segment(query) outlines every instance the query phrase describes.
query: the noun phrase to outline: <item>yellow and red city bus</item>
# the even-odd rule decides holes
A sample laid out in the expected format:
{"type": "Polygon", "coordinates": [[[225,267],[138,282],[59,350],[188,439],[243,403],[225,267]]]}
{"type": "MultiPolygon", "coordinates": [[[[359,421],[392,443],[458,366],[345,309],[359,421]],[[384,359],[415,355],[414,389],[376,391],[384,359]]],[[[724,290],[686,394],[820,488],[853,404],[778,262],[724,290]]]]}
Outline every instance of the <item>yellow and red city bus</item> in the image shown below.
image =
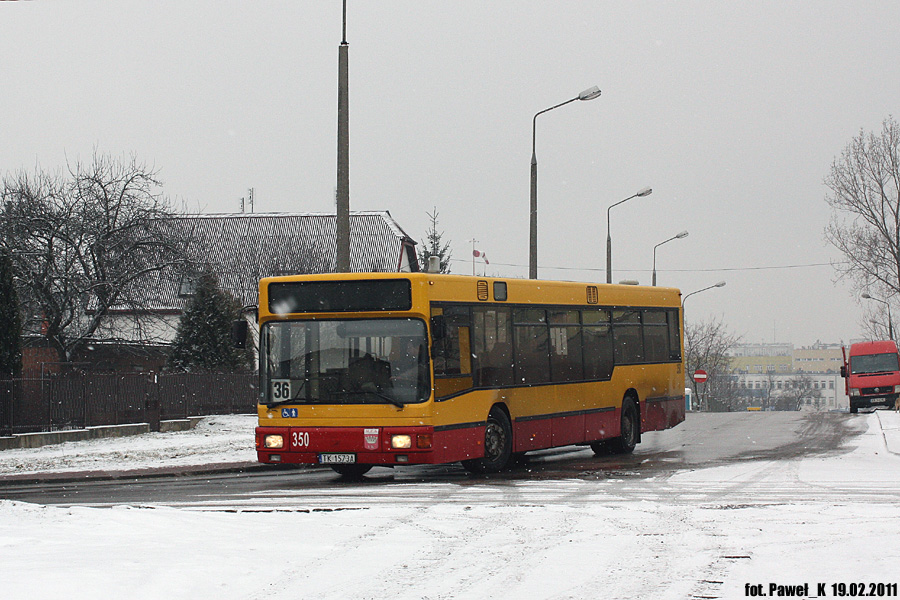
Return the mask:
{"type": "Polygon", "coordinates": [[[684,420],[683,340],[679,290],[670,288],[475,277],[424,273],[353,273],[265,278],[260,283],[260,396],[256,445],[259,462],[323,464],[346,476],[361,476],[373,466],[462,462],[471,472],[494,472],[506,468],[517,453],[575,444],[591,445],[595,452],[632,452],[643,432],[671,428],[684,420]]]}

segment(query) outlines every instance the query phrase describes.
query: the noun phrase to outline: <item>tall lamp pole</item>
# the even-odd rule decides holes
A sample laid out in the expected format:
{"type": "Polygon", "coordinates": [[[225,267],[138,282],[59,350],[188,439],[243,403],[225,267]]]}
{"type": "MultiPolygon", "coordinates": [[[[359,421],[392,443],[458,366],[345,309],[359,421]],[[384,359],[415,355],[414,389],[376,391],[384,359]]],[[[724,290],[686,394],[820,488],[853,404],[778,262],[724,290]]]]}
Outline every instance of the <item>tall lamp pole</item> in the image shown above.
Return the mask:
{"type": "Polygon", "coordinates": [[[726,281],[721,281],[715,284],[695,291],[688,294],[683,297],[682,302],[682,310],[684,307],[685,301],[691,296],[713,288],[720,288],[726,285],[726,281]]]}
{"type": "MultiPolygon", "coordinates": [[[[725,281],[721,281],[713,285],[697,290],[686,295],[682,299],[682,319],[684,322],[684,308],[685,302],[690,296],[715,288],[725,287],[726,283],[725,281]]],[[[704,399],[700,392],[699,386],[694,381],[698,397],[698,406],[702,411],[703,405],[703,401],[704,399]]],[[[691,375],[692,380],[693,382],[693,375],[691,375]]]]}
{"type": "Polygon", "coordinates": [[[656,258],[656,249],[660,246],[668,242],[672,241],[676,239],[681,239],[689,235],[688,231],[685,230],[666,240],[655,245],[653,249],[653,259],[652,282],[652,287],[657,285],[656,258]]]}
{"type": "Polygon", "coordinates": [[[342,39],[339,49],[338,130],[336,213],[336,231],[337,261],[336,268],[337,272],[350,272],[350,232],[349,199],[349,91],[348,81],[349,47],[346,38],[346,0],[343,0],[342,39]]]}
{"type": "Polygon", "coordinates": [[[890,338],[893,342],[894,338],[892,323],[892,320],[890,308],[890,304],[885,300],[879,299],[871,296],[867,293],[863,293],[861,297],[865,299],[873,300],[884,304],[887,308],[888,315],[889,335],[890,338]]]}
{"type": "Polygon", "coordinates": [[[612,253],[611,246],[610,215],[610,209],[635,197],[644,197],[650,195],[653,190],[649,187],[645,187],[636,193],[624,199],[609,206],[607,210],[607,230],[608,234],[607,239],[607,274],[606,283],[612,283],[612,266],[611,257],[612,253]]]}
{"type": "Polygon", "coordinates": [[[538,116],[551,110],[558,108],[576,100],[585,101],[595,99],[601,95],[601,91],[596,85],[583,91],[577,96],[566,101],[536,113],[533,118],[533,136],[530,187],[530,240],[529,263],[529,279],[537,279],[537,175],[538,169],[536,155],[536,120],[538,116]]]}

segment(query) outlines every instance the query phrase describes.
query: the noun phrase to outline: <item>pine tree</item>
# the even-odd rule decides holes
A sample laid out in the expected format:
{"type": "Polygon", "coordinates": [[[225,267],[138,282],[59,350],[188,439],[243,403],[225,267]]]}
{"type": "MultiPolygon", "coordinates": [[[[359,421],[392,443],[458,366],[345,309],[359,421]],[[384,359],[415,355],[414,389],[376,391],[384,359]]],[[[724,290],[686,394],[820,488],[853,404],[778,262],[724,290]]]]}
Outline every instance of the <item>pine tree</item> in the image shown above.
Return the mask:
{"type": "Polygon", "coordinates": [[[6,251],[1,251],[0,256],[0,378],[12,378],[21,376],[22,365],[21,322],[19,310],[18,297],[14,286],[12,261],[6,251]]]}
{"type": "Polygon", "coordinates": [[[250,355],[247,350],[235,348],[231,338],[232,322],[238,318],[240,308],[237,302],[228,294],[219,288],[217,278],[208,272],[197,278],[194,294],[188,303],[181,318],[168,362],[167,369],[175,371],[204,372],[231,372],[245,370],[249,367],[250,355]]]}
{"type": "Polygon", "coordinates": [[[431,227],[426,233],[426,240],[419,249],[419,260],[423,268],[427,267],[429,257],[434,256],[438,256],[440,260],[440,273],[450,273],[450,261],[451,257],[450,242],[442,244],[442,240],[443,232],[438,232],[437,228],[438,218],[438,214],[435,207],[431,213],[426,213],[431,220],[431,227]]]}

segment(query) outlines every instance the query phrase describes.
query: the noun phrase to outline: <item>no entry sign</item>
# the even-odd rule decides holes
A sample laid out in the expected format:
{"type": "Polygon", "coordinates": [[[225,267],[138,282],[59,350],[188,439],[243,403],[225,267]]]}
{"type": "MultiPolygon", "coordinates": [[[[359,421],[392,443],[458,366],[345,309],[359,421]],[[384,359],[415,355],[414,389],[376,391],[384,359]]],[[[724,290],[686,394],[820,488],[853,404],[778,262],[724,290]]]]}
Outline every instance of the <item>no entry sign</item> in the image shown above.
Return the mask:
{"type": "Polygon", "coordinates": [[[694,372],[694,382],[701,383],[706,381],[708,377],[707,372],[701,369],[699,369],[694,372]]]}

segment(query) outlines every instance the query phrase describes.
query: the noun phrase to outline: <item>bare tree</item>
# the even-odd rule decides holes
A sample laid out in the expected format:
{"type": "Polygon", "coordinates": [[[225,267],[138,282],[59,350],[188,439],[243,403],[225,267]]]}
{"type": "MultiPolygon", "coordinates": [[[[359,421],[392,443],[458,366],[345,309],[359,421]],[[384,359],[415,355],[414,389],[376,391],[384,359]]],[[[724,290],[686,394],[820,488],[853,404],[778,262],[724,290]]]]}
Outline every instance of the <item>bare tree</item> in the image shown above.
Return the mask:
{"type": "Polygon", "coordinates": [[[29,318],[31,331],[44,336],[57,353],[61,362],[70,361],[74,352],[95,337],[112,311],[152,312],[152,294],[146,293],[153,277],[165,268],[182,262],[185,240],[175,239],[158,224],[174,214],[170,204],[162,195],[156,175],[132,157],[122,160],[95,154],[91,163],[70,165],[67,173],[54,175],[38,171],[33,176],[23,172],[4,178],[2,194],[2,220],[0,224],[0,243],[13,257],[21,301],[29,318]]]}
{"type": "Polygon", "coordinates": [[[721,321],[712,320],[707,322],[702,321],[690,324],[685,323],[684,332],[686,376],[698,396],[701,411],[716,408],[720,410],[729,410],[736,395],[736,387],[733,383],[730,371],[730,359],[726,352],[740,341],[740,337],[729,332],[721,321]],[[699,369],[706,371],[708,378],[703,390],[694,379],[694,373],[699,369]]]}
{"type": "Polygon", "coordinates": [[[874,340],[889,340],[895,325],[891,323],[892,317],[887,310],[885,304],[879,303],[871,303],[876,306],[870,306],[864,311],[861,324],[863,333],[867,339],[874,340]]]}
{"type": "Polygon", "coordinates": [[[900,124],[890,116],[883,121],[881,134],[860,132],[846,147],[840,157],[835,159],[825,182],[830,191],[826,199],[833,210],[832,221],[826,229],[826,238],[845,256],[845,261],[834,264],[841,277],[846,277],[858,293],[867,292],[887,300],[900,293],[900,124]]]}
{"type": "Polygon", "coordinates": [[[820,390],[815,388],[812,377],[808,374],[802,373],[798,373],[785,381],[785,388],[776,399],[775,406],[776,410],[799,410],[804,403],[813,402],[817,410],[821,408],[821,397],[820,390]]]}

